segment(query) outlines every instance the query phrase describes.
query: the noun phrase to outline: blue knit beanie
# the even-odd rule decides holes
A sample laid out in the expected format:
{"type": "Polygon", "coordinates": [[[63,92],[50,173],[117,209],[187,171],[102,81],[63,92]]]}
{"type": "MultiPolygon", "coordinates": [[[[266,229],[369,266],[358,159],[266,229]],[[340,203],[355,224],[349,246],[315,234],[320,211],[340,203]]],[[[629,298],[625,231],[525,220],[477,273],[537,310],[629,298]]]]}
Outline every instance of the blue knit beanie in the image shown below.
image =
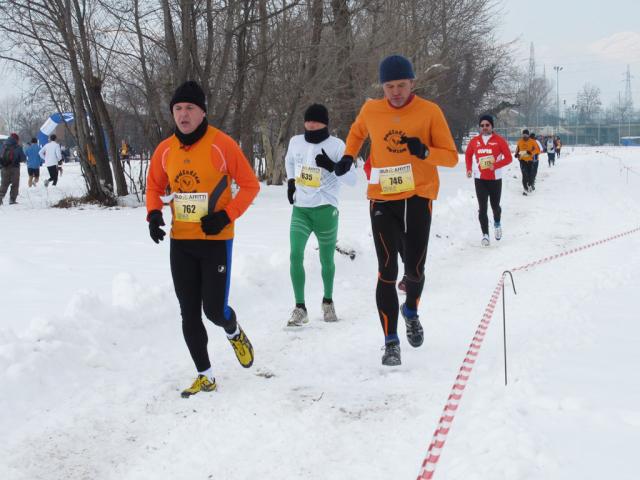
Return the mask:
{"type": "Polygon", "coordinates": [[[379,70],[379,79],[381,84],[391,81],[406,79],[414,79],[415,76],[411,62],[406,58],[399,55],[392,55],[387,57],[380,63],[379,70]]]}

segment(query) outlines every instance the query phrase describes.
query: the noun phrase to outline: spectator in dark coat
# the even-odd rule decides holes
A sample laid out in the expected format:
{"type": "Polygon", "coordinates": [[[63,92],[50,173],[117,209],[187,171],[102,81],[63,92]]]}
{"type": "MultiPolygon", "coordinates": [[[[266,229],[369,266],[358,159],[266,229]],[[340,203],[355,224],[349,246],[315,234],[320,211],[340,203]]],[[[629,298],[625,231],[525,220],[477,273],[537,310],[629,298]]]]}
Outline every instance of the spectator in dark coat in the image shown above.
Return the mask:
{"type": "Polygon", "coordinates": [[[16,204],[19,191],[20,162],[25,162],[26,158],[23,150],[19,142],[19,138],[16,133],[12,133],[0,150],[0,206],[9,188],[11,185],[10,196],[10,204],[16,204]]]}

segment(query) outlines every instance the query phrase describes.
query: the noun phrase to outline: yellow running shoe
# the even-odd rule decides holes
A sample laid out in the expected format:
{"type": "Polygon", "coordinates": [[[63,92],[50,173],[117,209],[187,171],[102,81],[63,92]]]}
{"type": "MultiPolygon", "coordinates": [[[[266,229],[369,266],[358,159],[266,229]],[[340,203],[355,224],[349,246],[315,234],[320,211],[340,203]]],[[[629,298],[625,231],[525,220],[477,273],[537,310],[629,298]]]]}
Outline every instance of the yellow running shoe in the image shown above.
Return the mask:
{"type": "Polygon", "coordinates": [[[239,334],[229,340],[234,350],[237,358],[239,362],[244,368],[248,368],[252,366],[254,358],[253,346],[238,323],[239,334]]]}
{"type": "Polygon", "coordinates": [[[209,392],[216,390],[217,386],[215,380],[216,379],[211,380],[204,375],[198,375],[198,376],[190,387],[182,391],[181,395],[183,398],[187,398],[201,391],[209,392]]]}

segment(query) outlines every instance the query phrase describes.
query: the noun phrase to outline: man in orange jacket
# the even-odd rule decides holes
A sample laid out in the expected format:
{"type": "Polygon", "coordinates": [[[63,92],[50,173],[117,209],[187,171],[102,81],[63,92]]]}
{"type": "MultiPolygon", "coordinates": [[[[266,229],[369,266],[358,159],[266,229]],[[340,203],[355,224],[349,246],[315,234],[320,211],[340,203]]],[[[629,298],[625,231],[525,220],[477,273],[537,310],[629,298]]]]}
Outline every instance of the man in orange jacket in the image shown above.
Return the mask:
{"type": "Polygon", "coordinates": [[[234,221],[243,214],[259,191],[259,183],[249,163],[236,142],[223,132],[208,124],[204,92],[196,82],[188,81],[177,88],[169,105],[176,125],[175,133],[160,143],[153,154],[147,180],[147,206],[150,237],[157,243],[165,237],[162,209],[164,196],[168,186],[170,191],[172,218],[170,250],[170,264],[175,291],[180,305],[183,334],[198,373],[194,383],[181,394],[185,398],[201,391],[212,391],[217,388],[207,350],[208,337],[202,318],[202,309],[210,321],[224,329],[241,365],[247,369],[253,362],[253,348],[245,333],[236,320],[236,314],[228,304],[234,225],[234,221]],[[233,199],[231,189],[232,180],[240,187],[237,195],[233,199]]]}
{"type": "Polygon", "coordinates": [[[418,314],[418,307],[425,280],[424,273],[431,219],[432,202],[437,198],[439,187],[438,166],[454,167],[458,161],[456,148],[444,115],[437,105],[414,94],[415,76],[411,62],[403,56],[391,55],[380,63],[379,76],[384,92],[384,99],[369,100],[364,104],[350,130],[346,143],[345,154],[335,168],[336,175],[342,175],[352,167],[354,159],[368,136],[371,142],[371,172],[367,194],[370,201],[370,214],[379,270],[376,294],[377,307],[385,338],[385,351],[382,358],[382,365],[401,365],[401,358],[397,326],[399,310],[405,320],[407,339],[412,347],[419,347],[423,342],[424,337],[418,314]],[[398,273],[398,246],[403,235],[405,240],[404,249],[406,301],[400,308],[395,284],[398,273]]]}
{"type": "Polygon", "coordinates": [[[534,164],[533,166],[534,157],[540,153],[537,141],[534,139],[530,138],[529,130],[525,129],[522,133],[522,138],[518,140],[516,147],[514,156],[519,159],[522,175],[523,195],[527,195],[533,191],[533,184],[534,180],[533,175],[534,164]]]}

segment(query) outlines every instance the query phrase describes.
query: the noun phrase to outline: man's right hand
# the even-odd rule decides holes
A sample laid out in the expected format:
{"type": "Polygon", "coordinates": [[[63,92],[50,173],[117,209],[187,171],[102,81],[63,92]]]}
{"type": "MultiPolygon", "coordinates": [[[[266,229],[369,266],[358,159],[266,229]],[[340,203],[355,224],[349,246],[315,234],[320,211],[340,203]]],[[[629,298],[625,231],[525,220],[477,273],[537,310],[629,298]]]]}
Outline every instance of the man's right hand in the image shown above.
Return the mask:
{"type": "Polygon", "coordinates": [[[148,214],[147,218],[149,225],[149,231],[151,239],[157,244],[164,239],[166,232],[159,227],[166,225],[165,224],[162,214],[161,210],[153,210],[148,214]]]}
{"type": "Polygon", "coordinates": [[[315,156],[316,165],[330,172],[333,172],[335,168],[335,164],[322,148],[322,153],[315,156]]]}
{"type": "Polygon", "coordinates": [[[353,164],[353,157],[349,155],[344,155],[335,165],[334,172],[336,176],[341,176],[347,173],[351,168],[353,164]]]}
{"type": "Polygon", "coordinates": [[[467,178],[471,178],[472,174],[472,172],[470,171],[468,171],[466,172],[467,178]]]}
{"type": "Polygon", "coordinates": [[[289,179],[288,181],[287,196],[290,204],[293,205],[294,201],[294,194],[296,190],[295,181],[295,179],[289,179]]]}

